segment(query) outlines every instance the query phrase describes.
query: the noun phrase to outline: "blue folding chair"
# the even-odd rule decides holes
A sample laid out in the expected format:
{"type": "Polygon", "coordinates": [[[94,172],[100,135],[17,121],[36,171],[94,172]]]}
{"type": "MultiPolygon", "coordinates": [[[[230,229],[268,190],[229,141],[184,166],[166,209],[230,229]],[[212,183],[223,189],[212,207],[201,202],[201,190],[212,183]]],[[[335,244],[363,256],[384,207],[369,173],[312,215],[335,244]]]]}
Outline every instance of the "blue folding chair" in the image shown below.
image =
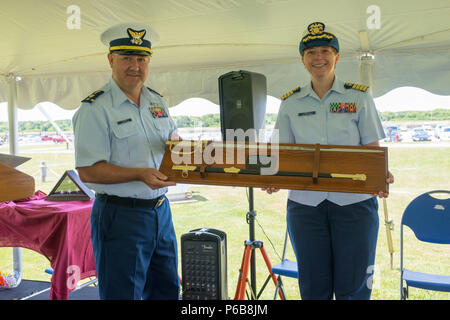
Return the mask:
{"type": "Polygon", "coordinates": [[[278,289],[280,288],[284,299],[287,299],[284,290],[282,281],[280,276],[284,276],[294,278],[298,278],[298,267],[296,261],[292,261],[288,259],[285,259],[286,251],[287,244],[289,240],[288,237],[288,231],[286,230],[284,245],[282,256],[282,260],[279,264],[272,266],[272,272],[278,275],[277,280],[277,287],[276,285],[274,300],[278,299],[277,298],[278,289]]]}
{"type": "Polygon", "coordinates": [[[403,245],[404,240],[403,235],[403,225],[407,226],[413,231],[416,238],[424,242],[439,244],[450,244],[450,191],[437,190],[425,193],[417,197],[409,203],[403,214],[401,222],[400,255],[400,265],[401,275],[400,294],[402,301],[408,297],[408,288],[413,287],[430,290],[439,291],[450,292],[450,276],[433,274],[411,271],[403,268],[403,260],[404,256],[403,245]],[[441,199],[431,196],[433,194],[445,194],[447,198],[441,199]],[[405,281],[406,287],[403,286],[405,281]]]}

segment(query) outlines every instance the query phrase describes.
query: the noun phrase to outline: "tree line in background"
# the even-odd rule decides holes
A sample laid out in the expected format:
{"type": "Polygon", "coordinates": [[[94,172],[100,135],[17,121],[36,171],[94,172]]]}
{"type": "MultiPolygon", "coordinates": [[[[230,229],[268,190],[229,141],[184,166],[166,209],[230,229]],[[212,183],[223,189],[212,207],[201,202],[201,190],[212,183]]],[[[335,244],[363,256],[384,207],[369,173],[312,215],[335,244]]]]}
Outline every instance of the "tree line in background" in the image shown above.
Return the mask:
{"type": "MultiPolygon", "coordinates": [[[[383,112],[379,113],[382,121],[404,122],[421,121],[450,121],[450,109],[437,109],[432,111],[416,111],[394,112],[383,112]]],[[[220,127],[220,114],[209,114],[199,117],[180,116],[172,117],[179,128],[200,127],[220,127]]],[[[24,121],[18,123],[18,132],[33,132],[37,133],[54,132],[55,130],[49,121],[24,121]]],[[[55,121],[62,131],[67,132],[73,132],[71,120],[59,120],[55,121]]],[[[266,125],[270,126],[274,125],[278,114],[266,114],[266,125]]],[[[0,133],[8,133],[8,122],[0,122],[0,133]]]]}
{"type": "Polygon", "coordinates": [[[383,112],[379,113],[382,121],[405,121],[403,122],[412,121],[450,121],[450,109],[436,109],[431,111],[415,111],[393,112],[383,112]]]}
{"type": "MultiPolygon", "coordinates": [[[[19,121],[18,126],[18,132],[32,132],[36,133],[55,132],[55,129],[49,121],[19,121]]],[[[55,121],[57,125],[61,128],[62,131],[67,132],[71,132],[73,131],[71,119],[67,120],[59,120],[55,121]]],[[[0,133],[8,133],[9,129],[8,122],[0,122],[0,133]]]]}

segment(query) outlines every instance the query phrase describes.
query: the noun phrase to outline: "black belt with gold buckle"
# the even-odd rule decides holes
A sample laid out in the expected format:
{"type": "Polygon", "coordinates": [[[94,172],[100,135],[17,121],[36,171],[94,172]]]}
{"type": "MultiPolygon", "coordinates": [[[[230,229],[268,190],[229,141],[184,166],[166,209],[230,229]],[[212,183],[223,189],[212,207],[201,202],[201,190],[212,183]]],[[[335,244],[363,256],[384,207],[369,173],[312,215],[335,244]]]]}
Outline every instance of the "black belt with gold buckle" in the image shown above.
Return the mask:
{"type": "Polygon", "coordinates": [[[125,197],[121,197],[112,195],[102,194],[96,194],[96,198],[97,198],[101,200],[120,205],[133,207],[136,206],[143,207],[156,208],[162,205],[165,200],[165,199],[164,195],[154,199],[142,199],[125,197]]]}

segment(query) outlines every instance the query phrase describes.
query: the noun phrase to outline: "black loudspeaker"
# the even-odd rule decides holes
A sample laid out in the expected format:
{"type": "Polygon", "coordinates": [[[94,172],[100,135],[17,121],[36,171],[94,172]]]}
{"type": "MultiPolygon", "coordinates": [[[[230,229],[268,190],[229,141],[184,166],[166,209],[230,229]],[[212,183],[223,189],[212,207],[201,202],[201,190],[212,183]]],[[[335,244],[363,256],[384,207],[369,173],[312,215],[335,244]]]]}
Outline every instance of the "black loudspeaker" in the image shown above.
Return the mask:
{"type": "Polygon", "coordinates": [[[264,128],[265,124],[265,118],[267,95],[266,77],[262,74],[255,73],[241,70],[227,73],[219,77],[219,90],[220,114],[222,138],[226,141],[226,129],[241,129],[245,132],[249,129],[254,129],[258,130],[264,128]]]}
{"type": "Polygon", "coordinates": [[[227,264],[226,241],[226,234],[222,231],[210,228],[203,228],[193,230],[181,236],[182,286],[183,300],[224,300],[228,299],[227,292],[227,264]]]}

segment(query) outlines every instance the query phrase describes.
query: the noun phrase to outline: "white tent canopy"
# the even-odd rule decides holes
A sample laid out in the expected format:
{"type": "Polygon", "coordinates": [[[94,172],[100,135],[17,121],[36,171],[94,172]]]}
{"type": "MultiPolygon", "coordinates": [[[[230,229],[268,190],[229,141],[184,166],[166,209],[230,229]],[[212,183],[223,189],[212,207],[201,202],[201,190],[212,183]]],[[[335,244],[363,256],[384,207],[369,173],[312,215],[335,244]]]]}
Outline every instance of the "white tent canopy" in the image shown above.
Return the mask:
{"type": "Polygon", "coordinates": [[[0,6],[0,75],[0,102],[13,99],[17,108],[28,109],[43,101],[50,101],[66,109],[76,109],[83,98],[101,86],[108,79],[110,72],[106,57],[107,49],[100,41],[100,34],[108,27],[119,22],[138,21],[149,24],[158,31],[161,40],[153,46],[155,52],[150,65],[150,73],[147,85],[162,93],[170,107],[188,98],[201,97],[218,103],[217,77],[227,72],[241,69],[263,73],[267,78],[269,95],[279,97],[285,92],[306,82],[308,77],[299,61],[298,44],[304,30],[309,22],[320,21],[331,27],[340,40],[341,56],[337,71],[339,78],[350,81],[362,81],[372,86],[374,96],[380,96],[392,89],[402,86],[420,87],[436,94],[450,94],[450,0],[399,0],[395,1],[351,0],[310,2],[294,0],[97,0],[2,0],[0,6]],[[365,63],[360,60],[362,55],[368,57],[365,63]]]}

